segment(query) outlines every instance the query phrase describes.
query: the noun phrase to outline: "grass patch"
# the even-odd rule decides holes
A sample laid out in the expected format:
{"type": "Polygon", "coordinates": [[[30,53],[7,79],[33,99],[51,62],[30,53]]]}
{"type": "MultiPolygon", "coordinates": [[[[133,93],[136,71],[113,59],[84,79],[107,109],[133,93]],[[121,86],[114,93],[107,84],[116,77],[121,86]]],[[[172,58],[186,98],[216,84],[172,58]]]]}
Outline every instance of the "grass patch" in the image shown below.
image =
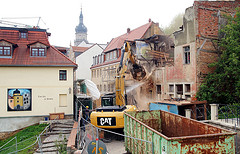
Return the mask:
{"type": "MultiPolygon", "coordinates": [[[[17,137],[17,149],[19,150],[24,148],[32,144],[36,141],[36,135],[39,135],[44,129],[48,124],[41,124],[37,125],[34,125],[27,127],[20,131],[16,134],[4,140],[1,140],[0,143],[0,147],[4,145],[6,143],[12,139],[13,139],[11,142],[10,142],[5,146],[1,149],[0,150],[0,154],[4,154],[9,153],[15,151],[16,151],[16,140],[14,139],[13,138],[17,137]],[[9,148],[6,147],[10,147],[11,148],[9,148]],[[4,149],[6,150],[3,150],[4,149]]],[[[36,144],[22,151],[18,152],[18,153],[22,154],[27,153],[32,153],[34,152],[34,148],[36,145],[36,144]]]]}

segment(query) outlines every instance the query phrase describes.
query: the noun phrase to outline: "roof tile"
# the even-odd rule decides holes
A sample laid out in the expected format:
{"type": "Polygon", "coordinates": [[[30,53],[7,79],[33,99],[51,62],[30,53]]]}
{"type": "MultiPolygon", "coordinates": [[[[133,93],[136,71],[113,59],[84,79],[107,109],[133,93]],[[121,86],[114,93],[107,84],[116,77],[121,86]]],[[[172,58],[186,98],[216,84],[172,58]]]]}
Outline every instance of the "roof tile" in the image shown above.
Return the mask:
{"type": "Polygon", "coordinates": [[[152,24],[154,22],[150,22],[137,28],[133,30],[128,33],[126,33],[118,37],[112,39],[112,40],[105,49],[104,52],[107,52],[113,50],[117,48],[121,48],[124,44],[125,39],[126,40],[130,41],[134,41],[135,39],[139,39],[143,37],[146,32],[152,24]]]}
{"type": "Polygon", "coordinates": [[[12,58],[1,58],[0,56],[0,66],[67,66],[76,67],[77,65],[68,58],[54,47],[49,44],[47,33],[44,31],[39,31],[35,30],[33,31],[29,30],[27,39],[20,39],[19,36],[19,29],[15,29],[11,28],[7,29],[5,28],[3,29],[2,30],[0,26],[0,40],[3,39],[18,45],[18,47],[14,49],[13,53],[12,54],[12,58]],[[30,49],[27,45],[31,44],[34,42],[40,42],[45,45],[48,46],[45,57],[31,57],[30,54],[30,49]]]}

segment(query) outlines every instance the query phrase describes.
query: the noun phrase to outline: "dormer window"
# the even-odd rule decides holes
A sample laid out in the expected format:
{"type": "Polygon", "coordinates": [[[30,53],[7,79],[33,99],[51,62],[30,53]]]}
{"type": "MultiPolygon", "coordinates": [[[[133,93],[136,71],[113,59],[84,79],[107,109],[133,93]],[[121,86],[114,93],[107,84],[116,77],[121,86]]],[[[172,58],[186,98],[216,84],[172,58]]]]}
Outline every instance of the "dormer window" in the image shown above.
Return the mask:
{"type": "Polygon", "coordinates": [[[32,47],[31,50],[31,56],[34,57],[42,57],[46,56],[46,52],[45,48],[40,48],[32,47]]]}
{"type": "Polygon", "coordinates": [[[20,29],[19,32],[19,38],[22,39],[27,39],[28,37],[28,30],[26,29],[20,29]]]}
{"type": "Polygon", "coordinates": [[[27,38],[27,33],[23,32],[20,33],[20,38],[27,38]]]}
{"type": "Polygon", "coordinates": [[[0,46],[0,56],[11,56],[11,47],[9,46],[0,46]]]}

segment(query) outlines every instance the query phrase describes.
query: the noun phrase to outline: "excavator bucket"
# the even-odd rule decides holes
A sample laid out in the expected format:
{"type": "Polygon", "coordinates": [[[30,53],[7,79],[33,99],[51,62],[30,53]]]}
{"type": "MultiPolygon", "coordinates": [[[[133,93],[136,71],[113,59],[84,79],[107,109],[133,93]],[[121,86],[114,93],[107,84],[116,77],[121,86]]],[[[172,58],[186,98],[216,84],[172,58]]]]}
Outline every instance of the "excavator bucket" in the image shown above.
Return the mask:
{"type": "Polygon", "coordinates": [[[145,69],[141,66],[137,64],[133,64],[132,68],[130,70],[131,73],[133,78],[136,80],[141,81],[146,75],[145,69]]]}

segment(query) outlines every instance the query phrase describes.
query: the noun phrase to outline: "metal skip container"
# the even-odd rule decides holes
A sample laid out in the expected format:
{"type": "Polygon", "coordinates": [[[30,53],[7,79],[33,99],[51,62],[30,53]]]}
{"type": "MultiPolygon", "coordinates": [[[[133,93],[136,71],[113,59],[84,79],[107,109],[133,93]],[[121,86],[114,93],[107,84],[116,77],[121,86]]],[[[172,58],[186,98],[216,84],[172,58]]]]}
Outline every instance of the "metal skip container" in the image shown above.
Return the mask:
{"type": "Polygon", "coordinates": [[[205,153],[226,153],[235,154],[235,141],[234,136],[237,133],[224,129],[223,129],[178,115],[168,112],[160,110],[156,110],[152,111],[140,111],[128,112],[124,114],[124,131],[125,135],[130,137],[125,137],[125,149],[133,154],[164,154],[205,153]]]}

